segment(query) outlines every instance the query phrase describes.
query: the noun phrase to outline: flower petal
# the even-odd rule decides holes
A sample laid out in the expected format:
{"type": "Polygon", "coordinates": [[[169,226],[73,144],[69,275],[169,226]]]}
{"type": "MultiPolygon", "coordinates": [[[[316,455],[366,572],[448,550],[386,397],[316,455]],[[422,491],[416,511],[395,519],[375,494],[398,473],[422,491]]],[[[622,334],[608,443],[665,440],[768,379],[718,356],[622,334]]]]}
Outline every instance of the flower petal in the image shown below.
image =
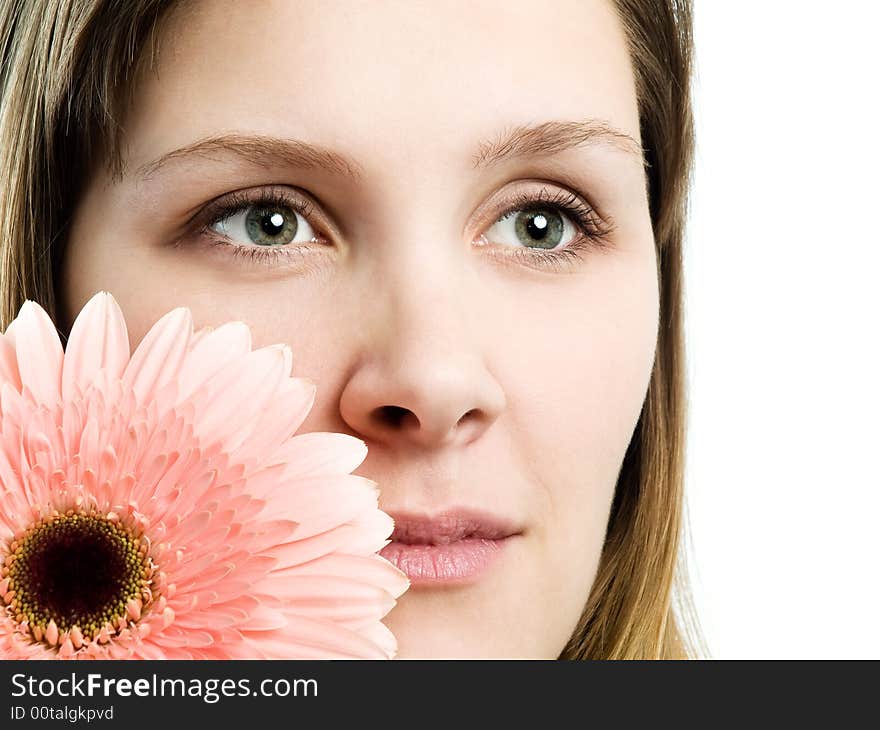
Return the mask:
{"type": "Polygon", "coordinates": [[[350,521],[365,511],[377,508],[378,490],[376,482],[357,475],[330,475],[312,476],[299,479],[289,479],[277,475],[273,466],[249,477],[248,486],[254,496],[267,502],[267,509],[274,519],[288,519],[299,523],[294,535],[298,539],[306,538],[350,521]]]}
{"type": "Polygon", "coordinates": [[[303,617],[292,614],[287,616],[287,625],[281,630],[269,632],[264,636],[259,633],[244,632],[246,637],[252,640],[254,647],[260,650],[266,658],[290,659],[305,656],[315,656],[313,650],[317,648],[323,657],[354,658],[388,658],[390,654],[386,635],[382,635],[383,644],[365,636],[359,631],[350,630],[332,621],[303,617]]]}
{"type": "Polygon", "coordinates": [[[178,402],[187,399],[208,380],[229,364],[251,351],[251,331],[244,322],[232,321],[210,331],[199,330],[199,336],[189,352],[178,376],[179,385],[178,402]]]}
{"type": "MultiPolygon", "coordinates": [[[[299,566],[295,566],[272,572],[273,579],[295,579],[306,576],[331,577],[340,579],[340,586],[350,581],[380,588],[395,597],[402,595],[409,585],[409,581],[405,574],[384,558],[378,555],[358,556],[335,553],[299,566]]],[[[285,591],[285,595],[290,595],[290,591],[285,591]]]]}
{"type": "Polygon", "coordinates": [[[361,464],[367,456],[368,448],[362,439],[344,433],[326,432],[311,432],[294,436],[275,451],[267,460],[267,464],[285,462],[289,465],[285,471],[285,476],[305,477],[326,474],[349,474],[361,464]]]}
{"type": "Polygon", "coordinates": [[[211,379],[203,386],[205,390],[200,392],[205,401],[196,420],[196,433],[205,445],[221,440],[226,450],[233,450],[247,437],[248,431],[240,426],[256,419],[274,395],[281,380],[285,375],[284,371],[288,361],[285,352],[286,346],[269,346],[246,354],[235,363],[211,379]]]}
{"type": "MultiPolygon", "coordinates": [[[[243,462],[265,463],[272,456],[280,446],[286,443],[300,427],[313,406],[317,389],[316,384],[307,378],[293,377],[282,379],[273,398],[265,407],[259,421],[254,423],[248,438],[234,451],[234,458],[243,462]]],[[[270,464],[283,460],[283,456],[271,458],[270,464]]]]}
{"type": "Polygon", "coordinates": [[[14,334],[17,363],[22,382],[22,388],[27,387],[38,401],[51,407],[55,405],[60,395],[61,371],[64,352],[56,328],[50,317],[40,305],[28,299],[22,306],[16,319],[14,334]]]}
{"type": "Polygon", "coordinates": [[[191,311],[186,307],[178,307],[165,315],[148,331],[133,353],[122,377],[123,386],[134,391],[139,403],[144,403],[167,383],[176,377],[180,366],[186,354],[193,328],[191,311]]]}
{"type": "Polygon", "coordinates": [[[272,554],[277,557],[281,568],[308,562],[336,551],[343,551],[350,554],[365,554],[379,551],[386,545],[393,530],[393,519],[381,510],[369,510],[361,517],[316,535],[278,546],[272,550],[272,554]]]}
{"type": "Polygon", "coordinates": [[[62,373],[62,395],[65,399],[74,398],[76,386],[83,392],[100,369],[104,368],[112,379],[121,377],[130,359],[130,348],[127,329],[123,314],[114,297],[106,291],[100,291],[89,300],[80,312],[72,326],[64,358],[62,373]]]}
{"type": "Polygon", "coordinates": [[[0,334],[0,384],[5,382],[11,384],[16,390],[21,391],[21,381],[16,356],[15,348],[12,339],[8,337],[4,334],[0,334]]]}

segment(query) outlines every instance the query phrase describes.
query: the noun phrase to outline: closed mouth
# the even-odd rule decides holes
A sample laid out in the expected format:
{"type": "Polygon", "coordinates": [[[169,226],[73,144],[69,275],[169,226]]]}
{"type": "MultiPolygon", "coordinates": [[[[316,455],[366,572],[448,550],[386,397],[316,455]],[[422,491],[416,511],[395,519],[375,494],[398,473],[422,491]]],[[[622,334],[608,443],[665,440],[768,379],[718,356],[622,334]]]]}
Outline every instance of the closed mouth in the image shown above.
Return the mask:
{"type": "Polygon", "coordinates": [[[482,512],[458,509],[444,512],[432,517],[427,516],[388,512],[396,520],[390,543],[379,553],[394,564],[407,575],[413,585],[435,585],[441,583],[461,584],[474,581],[483,574],[514,536],[523,532],[510,521],[482,512]]]}

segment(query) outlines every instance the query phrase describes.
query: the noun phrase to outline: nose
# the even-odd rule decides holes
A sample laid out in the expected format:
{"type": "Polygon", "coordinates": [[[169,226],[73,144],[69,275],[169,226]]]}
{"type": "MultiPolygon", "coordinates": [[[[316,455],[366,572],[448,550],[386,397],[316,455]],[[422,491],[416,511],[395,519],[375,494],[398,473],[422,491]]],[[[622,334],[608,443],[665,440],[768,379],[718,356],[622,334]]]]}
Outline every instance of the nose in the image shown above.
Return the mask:
{"type": "Polygon", "coordinates": [[[429,449],[471,443],[493,424],[505,407],[504,391],[486,365],[485,343],[480,339],[478,319],[468,314],[472,307],[479,307],[479,289],[453,257],[418,262],[411,252],[411,267],[399,259],[385,271],[371,275],[370,294],[362,314],[364,327],[355,364],[340,396],[340,415],[367,443],[382,444],[390,450],[412,448],[429,449]],[[383,281],[377,292],[376,281],[383,281]]]}

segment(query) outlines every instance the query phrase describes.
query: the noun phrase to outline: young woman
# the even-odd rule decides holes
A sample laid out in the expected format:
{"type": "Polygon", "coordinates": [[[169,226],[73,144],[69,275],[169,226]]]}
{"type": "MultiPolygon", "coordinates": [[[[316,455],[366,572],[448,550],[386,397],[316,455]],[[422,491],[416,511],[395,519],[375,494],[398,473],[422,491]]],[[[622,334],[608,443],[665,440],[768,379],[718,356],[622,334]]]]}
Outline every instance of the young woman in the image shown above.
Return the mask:
{"type": "Polygon", "coordinates": [[[285,341],[294,352],[294,374],[317,382],[317,400],[301,431],[343,431],[365,440],[370,452],[357,473],[379,482],[381,507],[396,519],[393,541],[383,553],[409,575],[412,586],[385,620],[398,639],[400,657],[680,658],[695,655],[700,645],[691,619],[683,561],[684,360],[682,332],[681,245],[692,148],[690,3],[673,0],[558,0],[535,12],[531,4],[503,2],[211,2],[4,0],[0,5],[0,236],[4,327],[28,297],[42,304],[66,335],[76,313],[97,290],[111,291],[125,314],[133,348],[158,318],[176,306],[190,307],[197,327],[242,319],[254,332],[254,347],[285,341]]]}

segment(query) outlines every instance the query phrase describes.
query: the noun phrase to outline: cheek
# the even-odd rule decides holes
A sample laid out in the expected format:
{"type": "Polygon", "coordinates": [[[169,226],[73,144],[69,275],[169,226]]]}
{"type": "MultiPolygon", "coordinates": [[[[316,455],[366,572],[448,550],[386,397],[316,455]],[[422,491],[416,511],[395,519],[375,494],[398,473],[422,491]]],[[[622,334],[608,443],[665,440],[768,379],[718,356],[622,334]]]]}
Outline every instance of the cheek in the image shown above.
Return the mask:
{"type": "Polygon", "coordinates": [[[640,413],[647,390],[654,359],[658,312],[656,268],[652,245],[643,249],[644,253],[594,259],[585,273],[560,286],[534,291],[516,316],[518,334],[510,339],[502,357],[509,418],[534,483],[540,486],[547,509],[544,524],[537,527],[551,552],[550,560],[571,570],[579,558],[588,572],[596,566],[619,469],[640,413]]]}
{"type": "Polygon", "coordinates": [[[163,316],[176,307],[185,306],[191,310],[195,329],[236,320],[245,321],[251,329],[253,348],[284,341],[287,331],[279,324],[299,302],[290,294],[303,288],[269,284],[264,281],[242,282],[242,276],[212,268],[193,254],[171,249],[163,250],[135,235],[112,238],[100,234],[91,236],[84,233],[71,239],[62,270],[64,311],[69,326],[84,304],[99,290],[108,290],[118,302],[125,316],[131,348],[135,349],[152,326],[163,316]],[[288,308],[281,311],[278,302],[288,308]]]}

